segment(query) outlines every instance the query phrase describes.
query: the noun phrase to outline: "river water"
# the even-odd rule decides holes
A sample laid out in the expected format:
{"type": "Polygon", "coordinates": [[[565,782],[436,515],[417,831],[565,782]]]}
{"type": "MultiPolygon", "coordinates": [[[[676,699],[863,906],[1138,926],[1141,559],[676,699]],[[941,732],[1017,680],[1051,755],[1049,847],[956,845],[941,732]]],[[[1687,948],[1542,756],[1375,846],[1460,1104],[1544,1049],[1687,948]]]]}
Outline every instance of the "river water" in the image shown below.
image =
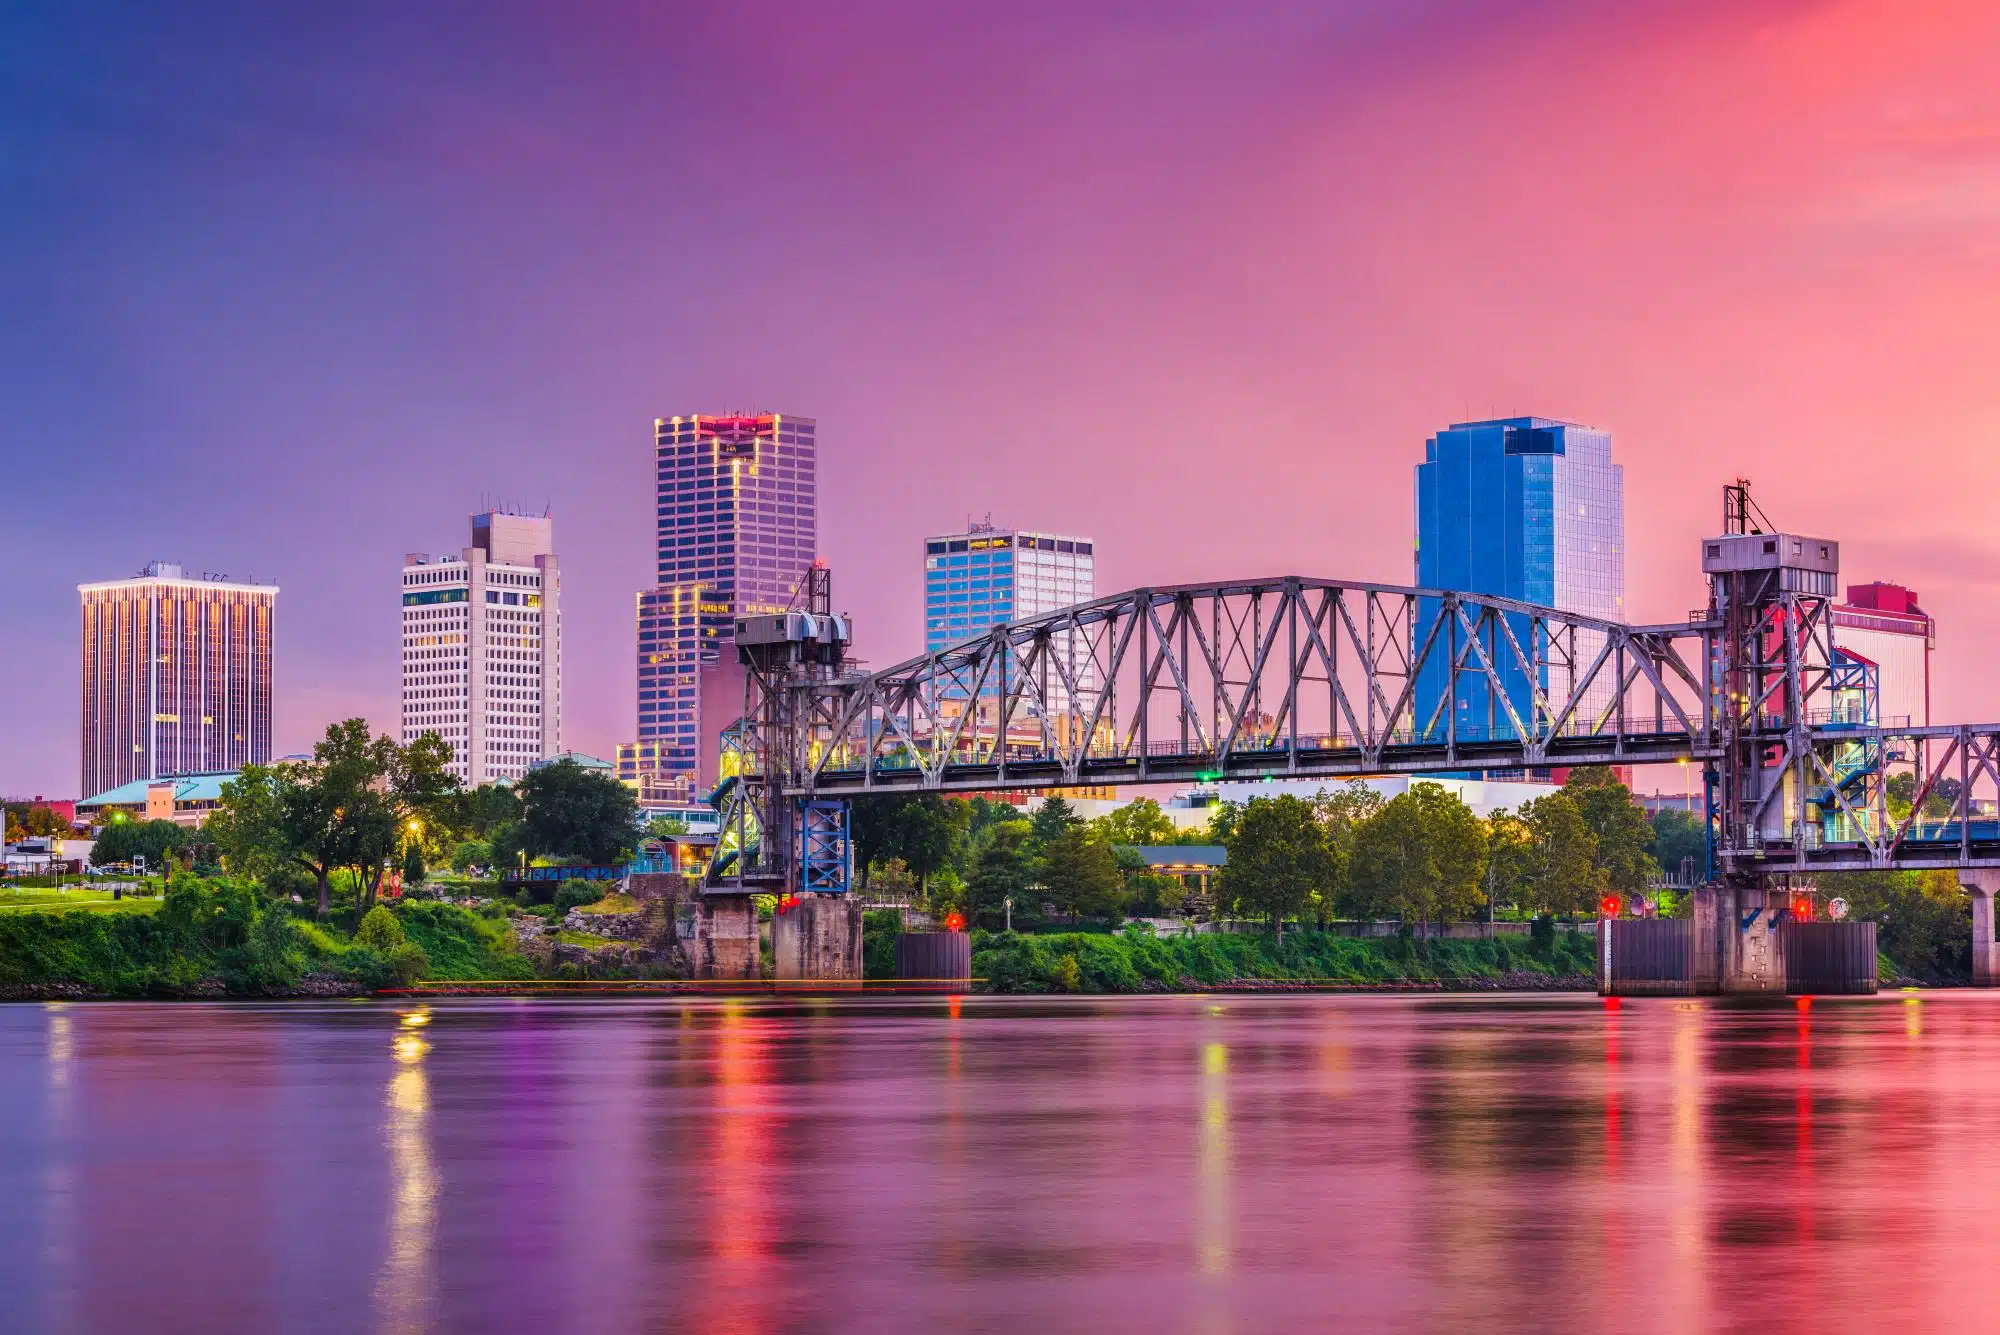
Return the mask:
{"type": "Polygon", "coordinates": [[[2000,995],[1892,994],[1769,1008],[1579,997],[1248,996],[1105,999],[635,1000],[0,1006],[0,1330],[40,1332],[766,1332],[1742,1331],[1985,1330],[2000,1322],[1985,1282],[2000,1198],[2000,995]]]}

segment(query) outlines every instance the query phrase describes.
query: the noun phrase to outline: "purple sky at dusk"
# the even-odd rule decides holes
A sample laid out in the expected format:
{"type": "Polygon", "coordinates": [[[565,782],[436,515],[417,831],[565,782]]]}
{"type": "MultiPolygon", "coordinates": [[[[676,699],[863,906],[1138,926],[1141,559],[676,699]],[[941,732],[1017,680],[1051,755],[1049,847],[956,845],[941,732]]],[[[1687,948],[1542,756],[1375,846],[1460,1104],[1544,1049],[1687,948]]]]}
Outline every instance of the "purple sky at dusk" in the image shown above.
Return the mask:
{"type": "Polygon", "coordinates": [[[32,0],[0,16],[0,536],[7,652],[0,656],[0,791],[76,795],[77,582],[128,575],[150,558],[279,582],[278,749],[303,750],[332,718],[397,722],[397,569],[404,551],[456,549],[483,498],[552,506],[565,574],[565,743],[600,755],[634,734],[633,594],[651,580],[651,419],[666,413],[764,407],[820,420],[822,544],[866,658],[884,664],[921,648],[920,538],[974,516],[1095,537],[1101,588],[1284,572],[1408,582],[1412,469],[1431,430],[1463,417],[1535,413],[1608,427],[1627,475],[1628,599],[1635,620],[1677,619],[1703,600],[1694,543],[1718,524],[1722,481],[1746,473],[1775,521],[1843,540],[1847,577],[1909,582],[1940,621],[1934,711],[1942,722],[2000,718],[1987,664],[2000,656],[2000,537],[1992,533],[2000,422],[2000,9],[1971,3],[1536,2],[847,4],[205,3],[140,7],[32,0]]]}

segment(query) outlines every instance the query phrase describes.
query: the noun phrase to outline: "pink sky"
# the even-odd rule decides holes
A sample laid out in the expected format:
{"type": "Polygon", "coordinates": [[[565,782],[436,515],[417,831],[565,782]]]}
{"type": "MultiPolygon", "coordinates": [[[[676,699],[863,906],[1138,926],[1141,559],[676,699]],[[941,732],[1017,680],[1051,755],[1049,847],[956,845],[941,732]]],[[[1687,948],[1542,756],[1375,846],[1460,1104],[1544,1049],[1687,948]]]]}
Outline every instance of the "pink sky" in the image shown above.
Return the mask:
{"type": "Polygon", "coordinates": [[[920,538],[977,516],[1097,538],[1100,588],[1282,572],[1408,581],[1412,474],[1426,435],[1452,419],[1534,413],[1608,427],[1626,471],[1629,605],[1635,619],[1677,619],[1702,600],[1694,542],[1718,525],[1720,484],[1744,473],[1776,522],[1843,540],[1847,577],[1911,583],[1940,623],[1934,699],[1940,721],[2000,718],[1983,665],[2000,650],[2000,543],[1988,534],[2000,414],[2000,11],[1971,4],[1808,3],[1284,5],[1020,4],[977,18],[886,0],[841,9],[756,3],[697,17],[640,5],[510,9],[470,26],[340,10],[292,21],[203,11],[161,48],[46,19],[25,65],[0,64],[0,106],[40,136],[0,152],[32,204],[0,237],[22,264],[1,286],[0,382],[22,406],[0,441],[17,482],[31,458],[96,464],[106,507],[33,506],[0,541],[15,576],[17,651],[1,668],[0,789],[68,793],[75,787],[75,582],[122,574],[152,556],[281,579],[280,748],[296,749],[345,712],[395,725],[395,566],[404,550],[454,547],[483,493],[554,505],[567,576],[567,742],[603,755],[633,731],[632,595],[650,576],[649,440],[654,415],[757,406],[818,417],[823,444],[822,544],[869,659],[885,663],[920,648],[920,538]]]}

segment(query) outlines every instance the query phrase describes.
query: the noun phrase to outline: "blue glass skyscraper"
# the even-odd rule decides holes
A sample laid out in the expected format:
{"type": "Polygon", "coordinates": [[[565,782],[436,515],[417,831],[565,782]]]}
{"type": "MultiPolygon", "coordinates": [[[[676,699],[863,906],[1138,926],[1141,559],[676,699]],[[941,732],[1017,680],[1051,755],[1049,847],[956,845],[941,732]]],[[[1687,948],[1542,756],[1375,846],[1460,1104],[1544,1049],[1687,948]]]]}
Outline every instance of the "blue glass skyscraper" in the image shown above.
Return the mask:
{"type": "MultiPolygon", "coordinates": [[[[1490,594],[1614,621],[1625,620],[1622,467],[1612,462],[1609,432],[1534,416],[1452,424],[1426,442],[1426,460],[1415,468],[1417,539],[1415,582],[1420,587],[1490,594]]],[[[1503,701],[1488,699],[1484,685],[1466,679],[1456,692],[1457,736],[1468,739],[1512,732],[1503,701]]],[[[1446,686],[1442,655],[1418,680],[1413,724],[1419,734],[1442,739],[1445,725],[1437,707],[1446,686]]],[[[1506,698],[1525,723],[1532,715],[1533,692],[1509,654],[1496,660],[1506,698]]],[[[1566,667],[1550,663],[1550,645],[1528,645],[1525,619],[1515,630],[1524,650],[1535,655],[1541,685],[1567,689],[1566,667]]],[[[1437,615],[1436,603],[1424,604],[1416,631],[1420,643],[1437,615]]]]}

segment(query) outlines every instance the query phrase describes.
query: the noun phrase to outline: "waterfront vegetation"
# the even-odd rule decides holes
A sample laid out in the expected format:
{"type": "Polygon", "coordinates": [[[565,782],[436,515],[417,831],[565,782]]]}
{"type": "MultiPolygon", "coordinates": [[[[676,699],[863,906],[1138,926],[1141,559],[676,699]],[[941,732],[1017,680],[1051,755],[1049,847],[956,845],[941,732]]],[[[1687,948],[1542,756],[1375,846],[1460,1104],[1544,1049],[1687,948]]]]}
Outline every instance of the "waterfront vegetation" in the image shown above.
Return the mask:
{"type": "MultiPolygon", "coordinates": [[[[1588,987],[1596,948],[1588,929],[1600,896],[1647,893],[1660,865],[1682,863],[1700,848],[1701,827],[1678,812],[1648,819],[1608,771],[1576,770],[1564,788],[1480,820],[1442,786],[1421,784],[1386,802],[1362,785],[1214,807],[1204,829],[1179,829],[1147,799],[1090,822],[1053,796],[1027,821],[1006,803],[925,795],[857,802],[853,827],[864,883],[937,918],[963,912],[973,928],[973,974],[988,991],[1109,993],[1262,986],[1588,987]],[[1220,843],[1229,863],[1201,895],[1190,882],[1149,871],[1131,850],[1180,842],[1220,843]],[[1448,924],[1512,919],[1514,931],[1463,939],[1448,924]]],[[[667,917],[632,921],[646,907],[600,880],[536,881],[513,900],[492,877],[493,862],[621,859],[637,829],[628,792],[611,780],[559,761],[514,790],[459,790],[432,747],[399,748],[353,721],[333,727],[311,762],[247,773],[197,838],[130,822],[118,847],[173,868],[171,889],[154,877],[120,897],[92,885],[16,884],[0,890],[0,996],[339,995],[412,984],[572,978],[674,977],[685,968],[667,917]],[[470,848],[486,870],[429,871],[466,863],[470,848]]],[[[1948,872],[1825,877],[1821,887],[1879,926],[1884,981],[1963,982],[1971,936],[1964,897],[1948,872]]],[[[901,909],[867,914],[863,957],[868,978],[893,979],[901,909]]],[[[1658,894],[1655,912],[1682,911],[1673,894],[1658,894]]]]}
{"type": "Polygon", "coordinates": [[[988,991],[1044,993],[1138,993],[1263,984],[1308,986],[1589,987],[1595,960],[1594,938],[1588,932],[1552,932],[1540,937],[1502,937],[1490,940],[1421,939],[1412,937],[1358,938],[1311,930],[1294,931],[1281,940],[1266,932],[1157,936],[1140,927],[1117,933],[978,933],[974,940],[973,971],[988,991]]]}

